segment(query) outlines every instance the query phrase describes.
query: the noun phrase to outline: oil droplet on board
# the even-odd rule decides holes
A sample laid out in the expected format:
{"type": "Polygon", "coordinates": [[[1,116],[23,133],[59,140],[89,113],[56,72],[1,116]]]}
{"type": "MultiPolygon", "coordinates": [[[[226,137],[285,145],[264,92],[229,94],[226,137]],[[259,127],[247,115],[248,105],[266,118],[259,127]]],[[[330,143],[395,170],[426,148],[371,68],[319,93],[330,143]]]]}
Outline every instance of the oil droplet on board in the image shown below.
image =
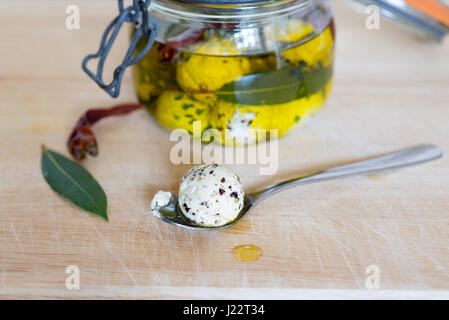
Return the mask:
{"type": "Polygon", "coordinates": [[[239,245],[241,246],[236,246],[233,250],[233,254],[235,258],[241,261],[255,261],[259,259],[262,255],[262,249],[254,245],[239,245]]]}
{"type": "Polygon", "coordinates": [[[367,174],[366,176],[369,180],[376,181],[382,180],[384,177],[384,175],[383,174],[375,173],[370,173],[372,174],[367,174]]]}

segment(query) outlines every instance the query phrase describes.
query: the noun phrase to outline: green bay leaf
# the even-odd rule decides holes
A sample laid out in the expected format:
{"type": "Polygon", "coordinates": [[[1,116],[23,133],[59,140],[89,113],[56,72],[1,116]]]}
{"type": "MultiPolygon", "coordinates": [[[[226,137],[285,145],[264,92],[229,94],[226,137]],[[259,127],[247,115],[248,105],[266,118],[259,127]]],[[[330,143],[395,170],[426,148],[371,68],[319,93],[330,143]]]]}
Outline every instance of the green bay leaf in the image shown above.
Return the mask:
{"type": "Polygon", "coordinates": [[[107,198],[105,193],[97,181],[93,178],[91,174],[82,167],[71,160],[60,154],[43,147],[42,152],[41,165],[43,176],[51,188],[56,192],[71,202],[78,207],[88,212],[92,213],[101,217],[108,221],[107,210],[107,198]]]}
{"type": "Polygon", "coordinates": [[[245,105],[268,105],[285,103],[308,96],[323,90],[325,86],[332,77],[333,71],[332,66],[324,67],[320,65],[313,67],[308,67],[303,64],[298,66],[289,66],[278,70],[265,73],[259,73],[241,77],[231,83],[226,84],[222,88],[215,92],[218,97],[229,102],[245,105]]]}

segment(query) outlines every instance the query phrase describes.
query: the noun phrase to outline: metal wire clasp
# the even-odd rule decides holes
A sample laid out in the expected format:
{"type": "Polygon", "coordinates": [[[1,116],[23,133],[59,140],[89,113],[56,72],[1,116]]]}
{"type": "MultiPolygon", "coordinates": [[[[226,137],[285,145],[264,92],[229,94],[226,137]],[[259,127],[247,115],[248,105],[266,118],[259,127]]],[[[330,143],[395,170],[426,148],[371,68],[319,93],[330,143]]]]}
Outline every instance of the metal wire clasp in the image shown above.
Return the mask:
{"type": "Polygon", "coordinates": [[[82,62],[82,69],[102,88],[113,98],[119,97],[120,92],[121,82],[126,68],[136,63],[146,55],[153,45],[158,29],[157,21],[149,16],[148,10],[151,0],[133,0],[133,5],[125,9],[123,0],[118,0],[119,14],[107,27],[102,37],[98,51],[85,57],[82,62]],[[132,38],[131,43],[121,64],[115,68],[112,82],[106,85],[103,80],[103,69],[105,61],[116,38],[124,22],[128,22],[136,24],[137,28],[132,38]],[[142,36],[146,37],[147,41],[144,47],[138,54],[133,57],[133,54],[138,42],[142,36]],[[90,60],[99,58],[96,73],[88,69],[87,65],[90,60]]]}

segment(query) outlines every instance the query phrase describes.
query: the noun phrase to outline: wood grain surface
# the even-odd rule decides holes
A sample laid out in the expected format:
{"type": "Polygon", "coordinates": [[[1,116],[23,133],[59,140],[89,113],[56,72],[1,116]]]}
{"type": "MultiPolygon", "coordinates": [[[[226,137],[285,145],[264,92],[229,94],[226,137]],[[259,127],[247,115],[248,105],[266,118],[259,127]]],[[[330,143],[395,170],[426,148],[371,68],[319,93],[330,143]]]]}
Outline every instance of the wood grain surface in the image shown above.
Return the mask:
{"type": "MultiPolygon", "coordinates": [[[[378,298],[449,298],[449,158],[408,169],[305,186],[280,193],[261,204],[249,217],[233,228],[217,232],[195,232],[174,228],[155,219],[149,212],[150,199],[159,188],[176,191],[179,179],[190,166],[171,164],[169,135],[143,110],[117,121],[107,120],[95,127],[101,150],[97,158],[88,159],[84,164],[103,186],[109,198],[109,223],[78,210],[52,192],[42,177],[40,169],[40,144],[66,154],[65,142],[75,121],[88,108],[117,104],[82,73],[80,63],[83,56],[96,50],[102,30],[116,13],[116,1],[22,1],[2,0],[0,7],[0,298],[378,298]],[[258,261],[244,263],[235,259],[231,251],[236,245],[258,245],[264,253],[258,261]],[[67,4],[78,4],[81,11],[81,29],[72,31],[65,28],[67,4]],[[80,290],[68,290],[65,285],[67,265],[78,265],[81,276],[80,290]],[[380,270],[380,290],[367,290],[365,268],[375,264],[380,270]]],[[[337,58],[334,88],[326,107],[304,126],[279,142],[279,171],[275,177],[260,176],[257,165],[230,167],[240,175],[248,192],[278,180],[424,143],[437,144],[449,153],[449,42],[440,45],[423,43],[401,29],[382,20],[380,30],[366,30],[365,17],[343,6],[342,1],[333,1],[337,26],[337,58]]],[[[127,74],[119,102],[136,101],[132,81],[127,74]]],[[[127,42],[125,34],[112,54],[110,66],[119,61],[127,42]]]]}

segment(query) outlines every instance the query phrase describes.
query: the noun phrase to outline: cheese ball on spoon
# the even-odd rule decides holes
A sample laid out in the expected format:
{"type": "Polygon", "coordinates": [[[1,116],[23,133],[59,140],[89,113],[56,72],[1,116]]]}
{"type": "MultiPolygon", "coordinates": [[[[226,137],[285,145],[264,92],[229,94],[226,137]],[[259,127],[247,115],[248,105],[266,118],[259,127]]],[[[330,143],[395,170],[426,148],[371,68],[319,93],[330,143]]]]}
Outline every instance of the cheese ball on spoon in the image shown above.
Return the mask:
{"type": "Polygon", "coordinates": [[[239,177],[226,168],[218,165],[202,165],[190,169],[186,175],[182,178],[179,190],[179,197],[178,201],[179,207],[184,216],[190,220],[195,224],[205,227],[216,227],[225,225],[233,221],[238,216],[244,205],[244,191],[241,183],[239,177]]]}

